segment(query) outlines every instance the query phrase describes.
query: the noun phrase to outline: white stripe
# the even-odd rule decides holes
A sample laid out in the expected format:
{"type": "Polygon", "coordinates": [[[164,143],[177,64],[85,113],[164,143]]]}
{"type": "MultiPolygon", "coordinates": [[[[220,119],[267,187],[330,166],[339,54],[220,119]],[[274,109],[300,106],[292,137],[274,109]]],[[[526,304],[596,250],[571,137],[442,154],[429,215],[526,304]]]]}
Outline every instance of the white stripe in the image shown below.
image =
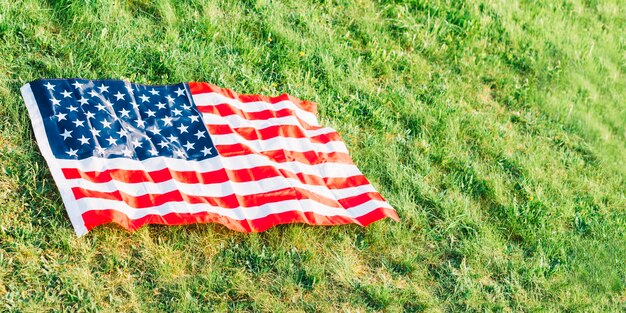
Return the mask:
{"type": "Polygon", "coordinates": [[[238,128],[249,127],[261,130],[269,127],[287,125],[298,126],[304,134],[309,137],[312,137],[323,134],[334,133],[337,131],[329,127],[323,127],[319,129],[311,130],[304,129],[297,119],[293,116],[279,117],[262,120],[249,120],[237,115],[222,116],[209,113],[203,113],[202,118],[205,124],[210,125],[226,125],[232,128],[238,128]]]}
{"type": "Polygon", "coordinates": [[[132,196],[141,196],[147,194],[163,194],[171,191],[178,190],[183,193],[191,196],[222,197],[234,194],[244,196],[264,193],[287,188],[299,188],[308,190],[314,193],[332,200],[339,200],[369,192],[375,192],[375,189],[369,184],[360,186],[337,189],[330,189],[326,186],[312,185],[306,184],[296,179],[281,177],[273,177],[260,180],[248,182],[234,182],[228,181],[223,183],[205,184],[192,184],[180,182],[173,179],[158,183],[149,182],[129,183],[113,180],[108,182],[100,183],[92,182],[86,179],[79,178],[66,180],[69,188],[78,187],[93,191],[104,192],[113,192],[118,190],[123,192],[132,196]]]}
{"type": "Polygon", "coordinates": [[[315,143],[306,138],[279,137],[263,140],[248,140],[236,134],[214,135],[212,133],[211,138],[215,145],[221,145],[244,144],[257,152],[261,152],[277,150],[284,150],[298,152],[307,152],[311,151],[325,153],[339,152],[344,153],[348,153],[347,148],[343,142],[339,141],[333,141],[326,143],[315,143]]]}
{"type": "Polygon", "coordinates": [[[220,156],[199,161],[194,161],[164,157],[155,157],[141,161],[123,158],[109,159],[94,157],[78,160],[57,159],[61,168],[75,168],[84,172],[91,171],[96,171],[100,172],[111,169],[156,171],[168,168],[175,171],[185,171],[208,172],[218,170],[223,168],[229,170],[249,169],[254,167],[263,166],[271,166],[278,169],[287,170],[291,172],[319,176],[325,178],[345,178],[362,174],[354,164],[348,164],[334,163],[330,162],[312,165],[301,163],[296,161],[279,163],[272,161],[266,157],[254,154],[231,157],[224,157],[220,156]]]}
{"type": "Polygon", "coordinates": [[[311,200],[287,200],[254,207],[227,209],[206,204],[191,204],[183,202],[169,202],[158,206],[142,209],[132,208],[122,201],[90,198],[83,198],[76,201],[83,212],[101,209],[112,209],[120,212],[126,215],[131,219],[138,219],[150,214],[161,215],[165,215],[169,213],[196,213],[203,212],[214,213],[237,220],[242,220],[246,219],[250,220],[262,218],[269,215],[291,211],[310,212],[326,216],[340,216],[356,218],[379,208],[387,208],[392,209],[390,205],[383,201],[371,200],[360,205],[347,209],[330,207],[311,200]]]}
{"type": "Polygon", "coordinates": [[[229,98],[218,93],[212,92],[210,93],[194,94],[193,99],[196,105],[199,106],[227,104],[246,112],[257,112],[267,110],[277,111],[285,108],[293,110],[297,116],[312,126],[319,126],[316,115],[312,113],[302,109],[292,102],[287,100],[282,101],[274,104],[262,101],[248,102],[244,103],[234,99],[229,98]]]}

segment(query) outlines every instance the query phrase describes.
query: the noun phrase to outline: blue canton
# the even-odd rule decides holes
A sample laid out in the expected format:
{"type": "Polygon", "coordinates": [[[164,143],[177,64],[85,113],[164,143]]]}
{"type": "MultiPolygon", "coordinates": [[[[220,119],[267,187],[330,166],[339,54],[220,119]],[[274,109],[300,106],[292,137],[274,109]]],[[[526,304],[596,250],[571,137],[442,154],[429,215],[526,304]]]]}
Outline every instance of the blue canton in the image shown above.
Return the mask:
{"type": "Polygon", "coordinates": [[[56,158],[67,159],[84,159],[89,157],[114,158],[124,158],[140,160],[161,156],[191,160],[201,160],[217,156],[217,152],[203,123],[201,114],[196,108],[186,84],[159,86],[140,85],[118,80],[51,79],[34,81],[31,86],[41,114],[52,151],[56,158]]]}

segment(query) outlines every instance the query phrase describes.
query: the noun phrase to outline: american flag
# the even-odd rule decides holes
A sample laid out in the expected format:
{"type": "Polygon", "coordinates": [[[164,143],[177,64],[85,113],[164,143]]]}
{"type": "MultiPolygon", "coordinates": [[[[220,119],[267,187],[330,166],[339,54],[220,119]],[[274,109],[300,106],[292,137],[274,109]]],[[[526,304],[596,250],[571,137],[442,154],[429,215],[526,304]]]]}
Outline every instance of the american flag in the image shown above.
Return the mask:
{"type": "Polygon", "coordinates": [[[315,104],[286,95],[275,97],[244,95],[206,83],[195,82],[161,86],[141,85],[118,80],[46,79],[32,82],[23,86],[21,91],[29,112],[37,142],[54,178],[75,231],[80,236],[99,225],[114,222],[131,231],[147,224],[163,224],[220,223],[233,230],[246,232],[263,231],[275,225],[289,223],[305,223],[313,225],[332,225],[354,223],[364,226],[385,217],[398,218],[396,212],[372,186],[351,160],[345,145],[336,130],[318,125],[315,104]]]}

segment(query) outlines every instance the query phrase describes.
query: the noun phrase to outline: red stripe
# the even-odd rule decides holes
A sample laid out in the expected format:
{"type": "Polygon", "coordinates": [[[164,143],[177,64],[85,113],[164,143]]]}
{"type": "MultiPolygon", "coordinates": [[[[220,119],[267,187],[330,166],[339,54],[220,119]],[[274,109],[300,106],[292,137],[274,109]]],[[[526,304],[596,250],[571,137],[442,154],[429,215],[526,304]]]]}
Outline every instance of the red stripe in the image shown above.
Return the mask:
{"type": "Polygon", "coordinates": [[[253,154],[263,155],[269,158],[271,161],[280,163],[296,161],[305,164],[313,165],[325,163],[339,163],[352,165],[353,163],[350,157],[347,153],[337,152],[326,153],[313,151],[300,152],[285,150],[284,149],[264,151],[257,151],[240,142],[236,144],[224,145],[215,144],[215,147],[220,155],[226,157],[232,157],[253,154]]]}
{"type": "Polygon", "coordinates": [[[250,102],[264,101],[273,104],[283,101],[288,100],[290,101],[300,108],[311,113],[316,114],[317,110],[317,105],[312,102],[298,99],[287,94],[283,94],[275,97],[269,97],[261,95],[241,95],[229,89],[221,88],[205,82],[190,82],[188,85],[192,94],[196,94],[216,92],[226,97],[237,100],[243,103],[250,102]]]}
{"type": "Polygon", "coordinates": [[[215,197],[192,195],[188,195],[177,190],[172,191],[161,194],[147,194],[139,196],[130,195],[118,190],[110,192],[95,191],[79,187],[73,187],[72,191],[76,200],[84,198],[93,198],[122,201],[132,208],[147,208],[161,205],[171,202],[184,202],[192,204],[200,204],[205,203],[213,206],[231,209],[242,207],[253,207],[288,200],[301,200],[305,199],[312,200],[330,207],[341,208],[349,208],[366,202],[372,199],[376,200],[385,201],[378,192],[368,192],[338,200],[332,199],[326,197],[305,189],[296,187],[284,188],[259,194],[245,195],[232,194],[227,196],[215,197]]]}
{"type": "Polygon", "coordinates": [[[246,120],[267,120],[271,118],[292,117],[296,118],[305,130],[316,130],[324,127],[318,126],[312,126],[305,121],[299,118],[293,110],[286,108],[274,111],[275,110],[266,110],[254,112],[248,112],[232,106],[223,102],[222,104],[212,105],[196,105],[199,112],[217,115],[220,116],[226,116],[237,115],[246,120]]]}
{"type": "Polygon", "coordinates": [[[205,212],[195,213],[171,213],[164,215],[147,215],[141,218],[133,220],[124,214],[118,211],[109,209],[88,211],[82,214],[85,225],[88,230],[92,230],[96,226],[113,222],[130,231],[134,231],[147,224],[178,225],[201,223],[218,223],[223,225],[232,230],[243,232],[262,232],[276,225],[292,223],[303,223],[311,225],[338,225],[354,223],[362,226],[366,226],[381,219],[388,217],[393,219],[399,221],[397,214],[393,209],[383,208],[379,208],[365,214],[356,218],[352,218],[340,216],[327,216],[316,214],[312,212],[302,212],[297,210],[269,215],[265,217],[253,220],[237,220],[217,214],[205,212]]]}
{"type": "Polygon", "coordinates": [[[210,125],[206,125],[210,134],[215,135],[237,134],[247,140],[266,140],[278,137],[299,138],[308,138],[311,142],[325,144],[334,141],[343,141],[337,132],[331,132],[309,137],[298,126],[292,125],[277,125],[268,127],[261,129],[257,129],[253,127],[246,127],[232,128],[228,125],[210,125]]]}
{"type": "Polygon", "coordinates": [[[131,170],[113,169],[100,172],[94,171],[88,171],[84,172],[74,168],[63,168],[62,171],[66,179],[85,179],[97,183],[105,183],[113,180],[128,183],[136,183],[149,182],[158,183],[167,181],[173,179],[180,182],[190,184],[204,184],[223,183],[228,181],[237,182],[247,182],[276,177],[283,177],[297,179],[304,184],[320,186],[326,186],[330,189],[338,189],[361,186],[369,184],[369,181],[362,175],[357,175],[345,178],[341,177],[324,177],[300,173],[296,173],[286,170],[280,169],[270,166],[259,166],[248,169],[232,170],[221,169],[214,171],[206,172],[184,171],[175,171],[167,168],[159,170],[148,172],[141,170],[131,170]]]}

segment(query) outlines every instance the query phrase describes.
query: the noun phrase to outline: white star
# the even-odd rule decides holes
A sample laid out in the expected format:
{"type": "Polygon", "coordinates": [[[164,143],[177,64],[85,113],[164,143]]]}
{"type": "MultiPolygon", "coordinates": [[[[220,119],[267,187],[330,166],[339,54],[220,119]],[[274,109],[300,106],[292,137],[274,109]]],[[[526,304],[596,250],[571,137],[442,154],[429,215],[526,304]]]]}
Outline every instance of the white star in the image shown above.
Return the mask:
{"type": "Polygon", "coordinates": [[[164,116],[166,117],[161,120],[164,122],[164,126],[170,125],[168,126],[173,126],[172,122],[170,122],[174,119],[168,116],[164,116]]]}
{"type": "Polygon", "coordinates": [[[77,156],[77,154],[78,150],[74,150],[70,148],[70,150],[66,152],[69,156],[77,156]]]}
{"type": "Polygon", "coordinates": [[[199,131],[195,134],[194,134],[197,138],[198,139],[205,137],[205,131],[203,131],[197,130],[199,131]]]}
{"type": "Polygon", "coordinates": [[[71,95],[72,93],[68,91],[63,91],[65,92],[61,92],[61,93],[64,97],[65,98],[71,97],[71,95]]]}
{"type": "Polygon", "coordinates": [[[182,124],[178,127],[177,128],[181,133],[181,134],[185,133],[189,132],[187,131],[188,127],[189,126],[186,126],[182,124]]]}
{"type": "Polygon", "coordinates": [[[94,137],[98,137],[101,135],[99,134],[100,132],[101,131],[94,128],[92,128],[91,130],[91,134],[92,133],[94,137]]]}
{"type": "Polygon", "coordinates": [[[133,88],[132,84],[128,83],[125,87],[128,91],[129,93],[133,93],[133,88]]]}
{"type": "Polygon", "coordinates": [[[78,120],[78,119],[71,122],[75,124],[75,127],[80,127],[78,126],[84,127],[84,121],[78,120]]]}
{"type": "Polygon", "coordinates": [[[141,143],[136,137],[132,142],[131,140],[131,144],[135,147],[138,147],[142,145],[142,141],[141,143]]]}
{"type": "Polygon", "coordinates": [[[114,139],[114,138],[110,136],[110,137],[106,139],[109,143],[109,145],[115,145],[116,143],[116,139],[114,139]]]}
{"type": "Polygon", "coordinates": [[[153,87],[153,89],[149,91],[152,95],[159,95],[159,91],[156,91],[153,87]]]}
{"type": "Polygon", "coordinates": [[[68,114],[64,114],[60,112],[56,115],[55,115],[58,119],[58,121],[65,120],[66,120],[65,116],[68,114]]]}
{"type": "Polygon", "coordinates": [[[121,130],[117,132],[120,136],[120,138],[123,136],[127,136],[128,134],[128,133],[123,127],[121,130]]]}
{"type": "Polygon", "coordinates": [[[52,85],[49,81],[48,83],[44,85],[48,90],[52,90],[53,91],[55,87],[55,85],[52,85]]]}
{"type": "Polygon", "coordinates": [[[174,102],[175,99],[168,95],[167,97],[166,95],[166,99],[169,101],[167,102],[174,102]]]}
{"type": "Polygon", "coordinates": [[[77,108],[71,105],[68,107],[68,108],[70,112],[77,111],[77,108]]]}
{"type": "Polygon", "coordinates": [[[108,120],[104,120],[100,122],[102,123],[104,128],[110,128],[111,122],[107,121],[108,120]]]}
{"type": "Polygon", "coordinates": [[[135,119],[137,120],[133,120],[137,123],[137,127],[144,128],[145,126],[145,121],[144,121],[140,119],[135,119]]]}
{"type": "Polygon", "coordinates": [[[149,131],[156,135],[156,134],[160,134],[160,129],[155,126],[154,126],[150,129],[147,130],[149,131]]]}
{"type": "Polygon", "coordinates": [[[100,103],[99,104],[95,106],[98,110],[99,111],[105,110],[106,108],[106,106],[105,106],[100,103]]]}
{"type": "Polygon", "coordinates": [[[131,102],[131,104],[136,111],[139,107],[139,106],[134,100],[131,102]]]}
{"type": "Polygon", "coordinates": [[[105,154],[106,150],[106,149],[100,146],[98,146],[94,149],[96,149],[98,154],[103,155],[105,154]]]}
{"type": "Polygon", "coordinates": [[[77,89],[81,89],[83,88],[83,84],[82,84],[77,81],[75,81],[72,85],[77,89]]]}
{"type": "Polygon", "coordinates": [[[202,151],[204,155],[205,156],[210,155],[212,154],[211,149],[212,151],[213,147],[205,147],[202,151]]]}
{"type": "Polygon", "coordinates": [[[152,156],[154,156],[158,155],[158,151],[153,147],[152,149],[148,151],[152,156]]]}
{"type": "Polygon", "coordinates": [[[176,137],[172,135],[168,136],[170,137],[165,137],[171,142],[176,142],[174,141],[178,142],[177,137],[176,137]]]}
{"type": "Polygon", "coordinates": [[[93,88],[89,93],[89,94],[91,97],[95,97],[99,96],[99,95],[93,88]]]}
{"type": "Polygon", "coordinates": [[[123,155],[126,157],[131,157],[133,153],[131,149],[130,151],[126,146],[122,151],[123,155]]]}
{"type": "Polygon", "coordinates": [[[105,86],[104,84],[100,84],[102,85],[96,88],[100,89],[100,93],[107,92],[108,92],[108,90],[109,86],[105,86]]]}
{"type": "Polygon", "coordinates": [[[147,102],[149,99],[149,97],[145,95],[142,95],[138,97],[143,101],[141,102],[147,102]]]}
{"type": "Polygon", "coordinates": [[[148,116],[149,117],[154,117],[156,112],[155,112],[151,110],[147,110],[146,113],[148,116]]]}
{"type": "Polygon", "coordinates": [[[183,150],[176,150],[175,149],[174,154],[182,158],[186,157],[185,156],[185,154],[183,150]]]}
{"type": "Polygon", "coordinates": [[[157,108],[160,109],[165,109],[166,105],[166,104],[160,102],[156,104],[157,108]]]}
{"type": "Polygon", "coordinates": [[[164,148],[168,146],[168,143],[164,141],[162,141],[159,143],[157,144],[162,148],[164,148]]]}
{"type": "Polygon", "coordinates": [[[174,92],[178,95],[176,96],[181,96],[185,93],[184,89],[180,88],[174,92]]]}
{"type": "Polygon", "coordinates": [[[72,132],[73,131],[65,130],[64,133],[61,134],[61,135],[65,141],[68,138],[72,138],[71,134],[72,132]]]}
{"type": "Polygon", "coordinates": [[[131,112],[125,109],[123,109],[120,111],[121,117],[129,117],[129,113],[131,112]]]}
{"type": "Polygon", "coordinates": [[[194,144],[190,142],[188,142],[184,145],[182,146],[184,146],[186,150],[190,150],[194,148],[194,144]]]}
{"type": "Polygon", "coordinates": [[[60,105],[60,100],[54,99],[56,98],[51,98],[50,100],[53,104],[54,105],[60,105]]]}
{"type": "Polygon", "coordinates": [[[85,114],[87,119],[91,118],[95,118],[95,114],[89,111],[88,110],[85,114]]]}
{"type": "Polygon", "coordinates": [[[88,103],[88,100],[86,98],[82,98],[77,101],[80,102],[81,105],[84,105],[88,103]]]}
{"type": "Polygon", "coordinates": [[[198,122],[199,116],[195,115],[192,115],[188,117],[190,118],[192,122],[198,122]]]}
{"type": "Polygon", "coordinates": [[[186,110],[190,110],[191,108],[191,106],[186,104],[182,105],[183,109],[186,110]]]}
{"type": "Polygon", "coordinates": [[[81,143],[81,145],[88,144],[90,139],[86,137],[83,135],[82,137],[78,139],[81,143]]]}
{"type": "Polygon", "coordinates": [[[174,115],[178,115],[178,116],[182,115],[182,111],[181,111],[177,109],[173,109],[172,112],[174,115]]]}
{"type": "Polygon", "coordinates": [[[115,96],[117,101],[122,100],[124,99],[125,95],[118,91],[117,94],[113,95],[115,96]]]}

